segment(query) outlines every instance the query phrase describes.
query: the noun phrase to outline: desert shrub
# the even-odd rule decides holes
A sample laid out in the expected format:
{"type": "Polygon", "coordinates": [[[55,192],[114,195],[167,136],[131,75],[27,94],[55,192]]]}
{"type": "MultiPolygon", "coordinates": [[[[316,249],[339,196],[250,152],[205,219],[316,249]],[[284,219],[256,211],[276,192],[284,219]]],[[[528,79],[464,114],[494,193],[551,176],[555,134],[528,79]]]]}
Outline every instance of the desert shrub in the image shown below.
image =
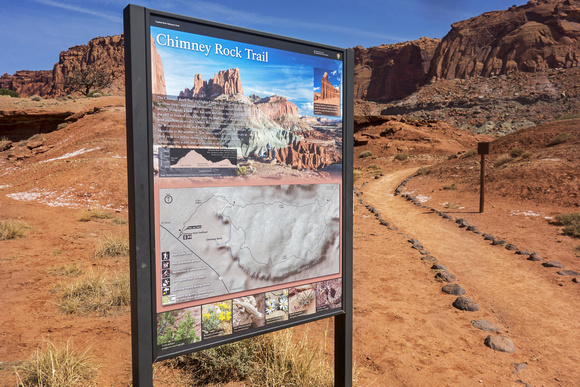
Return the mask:
{"type": "Polygon", "coordinates": [[[471,149],[467,151],[464,155],[465,158],[471,157],[477,154],[477,150],[475,149],[471,149]]]}
{"type": "Polygon", "coordinates": [[[15,98],[20,98],[20,94],[18,92],[5,88],[0,88],[0,96],[9,96],[15,98]]]}
{"type": "Polygon", "coordinates": [[[59,305],[62,311],[68,314],[82,314],[90,312],[96,312],[105,314],[114,308],[125,306],[130,304],[130,283],[128,274],[122,274],[110,276],[106,276],[100,272],[90,271],[83,276],[78,278],[69,284],[60,286],[61,295],[59,305]]]}
{"type": "Polygon", "coordinates": [[[329,363],[323,352],[323,345],[308,339],[307,334],[302,337],[295,337],[293,328],[280,331],[208,349],[168,360],[166,364],[184,371],[188,378],[188,385],[201,385],[225,383],[240,380],[248,381],[251,385],[268,386],[334,386],[334,374],[333,365],[329,363]]]}
{"type": "Polygon", "coordinates": [[[573,213],[569,214],[560,214],[555,217],[555,222],[557,225],[564,226],[563,230],[564,234],[569,235],[575,237],[580,237],[580,213],[573,213]]]}
{"type": "Polygon", "coordinates": [[[6,240],[20,238],[27,236],[27,230],[32,228],[26,222],[18,220],[9,220],[5,221],[0,221],[0,240],[6,240]]]}
{"type": "Polygon", "coordinates": [[[575,139],[575,137],[572,133],[564,132],[553,137],[550,141],[548,145],[549,146],[553,146],[567,142],[575,139]]]}
{"type": "Polygon", "coordinates": [[[416,171],[415,175],[419,176],[420,175],[426,175],[430,173],[430,168],[428,167],[421,167],[416,171]]]}
{"type": "Polygon", "coordinates": [[[78,221],[87,222],[91,220],[99,220],[110,219],[114,217],[115,216],[111,213],[106,211],[100,208],[96,207],[91,209],[83,211],[78,221]]]}
{"type": "Polygon", "coordinates": [[[103,95],[103,93],[99,90],[95,90],[91,91],[85,96],[90,97],[96,98],[104,96],[103,95]]]}
{"type": "Polygon", "coordinates": [[[17,367],[18,386],[27,386],[61,387],[74,386],[95,386],[98,368],[95,361],[88,354],[88,349],[83,352],[78,352],[73,349],[68,341],[65,347],[58,347],[50,341],[46,341],[46,348],[43,349],[37,348],[36,352],[27,360],[17,367]]]}
{"type": "Polygon", "coordinates": [[[567,113],[555,119],[556,120],[564,120],[575,119],[580,118],[580,114],[578,113],[567,113]]]}
{"type": "Polygon", "coordinates": [[[519,157],[525,153],[525,149],[524,149],[520,147],[515,147],[510,150],[509,155],[513,158],[519,157]]]}
{"type": "Polygon", "coordinates": [[[62,123],[57,126],[57,130],[61,130],[67,127],[69,123],[65,122],[62,123]]]}
{"type": "Polygon", "coordinates": [[[409,155],[406,153],[398,153],[394,158],[395,160],[404,161],[408,159],[409,155]]]}
{"type": "Polygon", "coordinates": [[[372,152],[370,151],[363,151],[359,156],[359,158],[363,158],[370,157],[372,156],[372,152]]]}
{"type": "Polygon", "coordinates": [[[359,170],[354,170],[353,173],[353,182],[355,181],[363,175],[363,172],[359,170]]]}
{"type": "Polygon", "coordinates": [[[35,95],[29,98],[33,101],[37,101],[36,102],[42,101],[42,97],[38,96],[39,95],[35,95]]]}
{"type": "Polygon", "coordinates": [[[449,185],[443,186],[443,190],[456,190],[456,186],[455,183],[453,183],[449,185]]]}
{"type": "Polygon", "coordinates": [[[501,155],[495,160],[494,165],[496,168],[501,166],[512,160],[512,158],[511,156],[507,154],[502,154],[504,155],[501,155]]]}
{"type": "Polygon", "coordinates": [[[125,256],[129,254],[129,244],[126,238],[122,236],[118,235],[114,235],[111,233],[107,233],[100,239],[95,252],[95,257],[100,258],[106,257],[125,256]]]}

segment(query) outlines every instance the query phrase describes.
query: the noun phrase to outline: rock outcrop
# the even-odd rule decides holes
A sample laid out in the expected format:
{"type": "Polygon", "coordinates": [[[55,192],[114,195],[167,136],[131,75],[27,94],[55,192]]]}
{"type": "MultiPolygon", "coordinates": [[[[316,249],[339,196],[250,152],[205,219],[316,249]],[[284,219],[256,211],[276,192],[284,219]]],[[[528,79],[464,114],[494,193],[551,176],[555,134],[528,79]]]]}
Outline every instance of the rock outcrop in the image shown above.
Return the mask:
{"type": "Polygon", "coordinates": [[[23,70],[21,71],[17,71],[14,75],[5,74],[0,77],[0,88],[4,88],[16,91],[22,96],[30,96],[37,95],[44,96],[50,93],[52,86],[52,72],[48,70],[36,71],[23,70]]]}
{"type": "Polygon", "coordinates": [[[434,56],[429,74],[429,79],[442,79],[465,78],[476,76],[486,77],[520,71],[531,72],[549,69],[576,67],[580,56],[580,0],[549,0],[531,1],[520,7],[511,6],[507,11],[488,12],[476,17],[453,24],[451,30],[442,40],[434,56]]]}
{"type": "Polygon", "coordinates": [[[418,40],[388,45],[383,45],[366,49],[360,46],[354,47],[355,59],[354,77],[355,81],[355,99],[374,100],[381,100],[385,101],[399,99],[406,97],[425,84],[427,74],[434,54],[440,41],[439,39],[424,38],[418,40]]]}
{"type": "Polygon", "coordinates": [[[323,101],[340,98],[340,90],[332,85],[329,79],[328,75],[329,74],[325,72],[321,80],[320,93],[315,93],[314,101],[321,100],[323,101]]]}
{"type": "Polygon", "coordinates": [[[67,75],[91,65],[96,65],[106,71],[112,78],[112,84],[102,90],[105,92],[124,96],[124,40],[122,35],[94,38],[85,45],[74,46],[60,53],[58,62],[54,66],[52,72],[48,70],[38,71],[19,71],[12,75],[5,74],[0,77],[0,87],[16,91],[22,96],[39,95],[43,97],[58,97],[66,94],[64,85],[67,75]]]}

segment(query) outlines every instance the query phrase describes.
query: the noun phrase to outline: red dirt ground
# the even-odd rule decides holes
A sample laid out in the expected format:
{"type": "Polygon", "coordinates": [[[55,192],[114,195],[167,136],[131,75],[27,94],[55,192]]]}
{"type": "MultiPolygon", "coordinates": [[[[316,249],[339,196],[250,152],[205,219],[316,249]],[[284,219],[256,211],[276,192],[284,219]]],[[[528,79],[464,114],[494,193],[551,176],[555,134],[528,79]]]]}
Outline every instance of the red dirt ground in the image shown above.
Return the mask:
{"type": "MultiPolygon", "coordinates": [[[[459,227],[393,193],[396,187],[420,166],[444,163],[430,168],[431,173],[413,178],[403,190],[426,200],[425,204],[466,220],[483,231],[564,264],[567,269],[580,271],[576,248],[580,241],[564,235],[548,218],[560,213],[578,212],[577,180],[579,168],[572,143],[550,148],[535,142],[521,145],[531,150],[534,167],[526,169],[533,180],[520,181],[517,170],[528,161],[516,158],[504,167],[491,168],[485,214],[478,214],[478,156],[464,157],[482,139],[448,126],[431,124],[409,127],[390,122],[402,128],[381,138],[382,125],[361,128],[355,136],[370,132],[368,145],[355,147],[357,177],[355,185],[365,203],[373,205],[397,230],[388,230],[357,200],[354,212],[354,354],[358,386],[489,385],[575,386],[580,384],[580,356],[577,350],[580,339],[579,284],[536,262],[532,262],[459,227]],[[459,311],[451,305],[456,297],[443,293],[434,273],[406,237],[416,238],[451,271],[482,310],[475,312],[459,311]],[[513,340],[518,351],[512,354],[497,352],[483,345],[488,333],[471,327],[470,320],[487,319],[513,340]],[[531,181],[538,189],[524,199],[519,191],[531,181]],[[405,161],[393,160],[394,155],[405,151],[410,157],[405,161]],[[375,156],[358,159],[358,155],[368,148],[375,156]],[[551,178],[560,173],[567,174],[557,186],[551,178]],[[516,372],[513,363],[524,363],[526,368],[516,372]],[[554,164],[544,160],[555,158],[567,161],[554,164]],[[549,175],[541,174],[544,165],[550,165],[549,175]],[[450,154],[460,157],[445,161],[450,154]]],[[[83,101],[111,105],[62,129],[42,136],[45,144],[54,146],[45,153],[17,161],[7,160],[9,151],[0,152],[0,220],[21,219],[33,226],[27,238],[0,242],[0,269],[4,279],[2,293],[7,307],[0,317],[0,386],[15,385],[12,366],[29,357],[45,338],[61,345],[69,339],[75,348],[88,350],[100,365],[99,385],[130,386],[131,380],[130,316],[127,308],[104,315],[67,315],[59,311],[57,285],[69,283],[72,279],[49,271],[73,262],[84,268],[114,273],[128,270],[128,258],[94,258],[95,245],[104,233],[127,235],[127,226],[114,224],[110,220],[79,222],[82,212],[99,204],[125,220],[127,204],[124,113],[122,100],[91,99],[83,101]]],[[[158,365],[155,385],[179,385],[176,374],[158,365]]],[[[328,329],[328,320],[309,324],[311,337],[328,329]]],[[[512,148],[498,140],[495,149],[504,153],[512,148]]],[[[570,124],[561,130],[572,130],[575,123],[570,124]]],[[[11,108],[2,102],[1,109],[11,108]]]]}

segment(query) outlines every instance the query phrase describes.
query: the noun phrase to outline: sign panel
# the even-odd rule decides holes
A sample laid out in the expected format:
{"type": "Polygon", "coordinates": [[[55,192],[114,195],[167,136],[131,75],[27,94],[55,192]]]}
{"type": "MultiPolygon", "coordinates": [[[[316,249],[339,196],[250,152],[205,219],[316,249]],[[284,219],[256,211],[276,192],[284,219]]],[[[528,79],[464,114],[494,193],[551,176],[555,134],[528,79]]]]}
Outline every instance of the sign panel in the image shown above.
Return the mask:
{"type": "MultiPolygon", "coordinates": [[[[344,364],[350,364],[351,304],[351,215],[344,215],[352,205],[350,168],[345,167],[345,157],[352,154],[352,106],[352,86],[345,82],[345,76],[352,80],[352,52],[345,50],[131,6],[124,15],[134,26],[126,29],[127,53],[129,171],[132,230],[132,296],[138,305],[133,308],[134,351],[141,358],[134,361],[142,370],[150,355],[142,349],[143,331],[151,329],[153,361],[331,316],[337,316],[337,352],[344,351],[344,364]],[[141,75],[146,74],[147,118],[146,126],[141,115],[141,75]],[[139,14],[144,15],[144,39],[135,37],[140,27],[139,14]],[[140,49],[146,51],[146,67],[138,62],[140,49]],[[147,322],[140,313],[146,306],[153,314],[147,322]],[[136,148],[146,136],[147,149],[136,148]],[[149,234],[141,229],[146,217],[149,234]]],[[[347,380],[351,372],[343,369],[347,380]]]]}
{"type": "Polygon", "coordinates": [[[229,33],[226,40],[223,31],[187,21],[152,15],[150,21],[153,146],[156,246],[157,349],[161,354],[176,347],[189,346],[219,337],[228,336],[307,316],[342,311],[341,212],[343,120],[342,116],[343,52],[294,44],[281,49],[274,39],[260,39],[244,33],[229,33]]]}

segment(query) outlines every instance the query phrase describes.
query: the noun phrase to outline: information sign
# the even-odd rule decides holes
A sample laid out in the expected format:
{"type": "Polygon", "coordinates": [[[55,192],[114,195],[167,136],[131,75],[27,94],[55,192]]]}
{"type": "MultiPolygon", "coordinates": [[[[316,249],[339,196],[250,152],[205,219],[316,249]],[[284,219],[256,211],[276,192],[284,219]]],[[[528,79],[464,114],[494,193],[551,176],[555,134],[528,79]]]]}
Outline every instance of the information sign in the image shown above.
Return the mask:
{"type": "Polygon", "coordinates": [[[160,12],[130,5],[125,12],[127,48],[127,104],[130,182],[133,295],[146,298],[134,305],[147,304],[152,316],[145,322],[139,310],[133,310],[134,329],[150,329],[153,361],[331,316],[343,319],[351,307],[351,262],[352,214],[345,210],[352,207],[352,81],[352,55],[351,51],[160,12]],[[138,212],[147,208],[147,215],[138,212]]]}

